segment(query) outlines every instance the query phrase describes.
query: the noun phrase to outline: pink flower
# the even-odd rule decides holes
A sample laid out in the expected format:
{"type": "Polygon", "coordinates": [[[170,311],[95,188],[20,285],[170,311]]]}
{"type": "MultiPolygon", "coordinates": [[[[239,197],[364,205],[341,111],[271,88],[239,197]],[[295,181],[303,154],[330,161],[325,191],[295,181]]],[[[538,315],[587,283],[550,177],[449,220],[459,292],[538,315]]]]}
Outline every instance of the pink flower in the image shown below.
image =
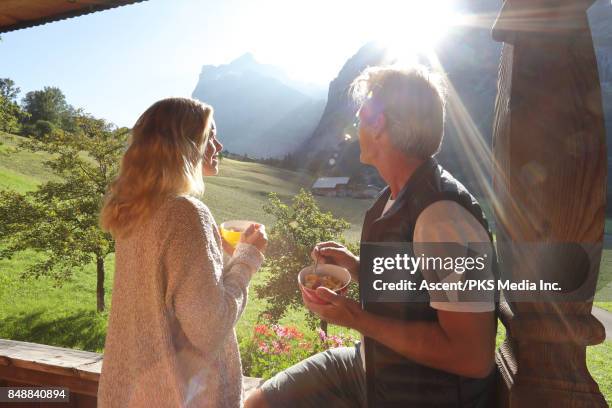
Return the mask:
{"type": "Polygon", "coordinates": [[[324,331],[320,328],[319,329],[318,327],[317,332],[321,341],[324,342],[327,340],[327,336],[324,331]]]}
{"type": "Polygon", "coordinates": [[[286,334],[287,332],[285,327],[278,325],[274,325],[272,326],[277,336],[280,338],[286,337],[286,334]]]}
{"type": "Polygon", "coordinates": [[[339,347],[343,346],[343,339],[340,337],[336,335],[333,335],[328,338],[332,341],[333,347],[339,347]]]}
{"type": "Polygon", "coordinates": [[[270,350],[269,351],[269,346],[264,342],[260,342],[259,345],[259,351],[268,354],[270,350]]]}
{"type": "Polygon", "coordinates": [[[283,347],[281,342],[276,340],[272,342],[273,350],[275,354],[279,354],[283,351],[283,347]]]}

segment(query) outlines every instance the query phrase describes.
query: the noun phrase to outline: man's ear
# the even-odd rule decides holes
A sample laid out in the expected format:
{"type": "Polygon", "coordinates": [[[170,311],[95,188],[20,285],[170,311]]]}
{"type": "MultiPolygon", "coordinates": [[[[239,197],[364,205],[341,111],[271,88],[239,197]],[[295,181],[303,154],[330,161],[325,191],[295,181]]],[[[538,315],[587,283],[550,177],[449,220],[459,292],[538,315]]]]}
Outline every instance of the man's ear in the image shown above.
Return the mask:
{"type": "Polygon", "coordinates": [[[373,131],[374,138],[379,138],[381,135],[386,126],[386,119],[383,113],[381,112],[382,113],[377,113],[375,118],[374,119],[371,124],[371,127],[373,131]]]}

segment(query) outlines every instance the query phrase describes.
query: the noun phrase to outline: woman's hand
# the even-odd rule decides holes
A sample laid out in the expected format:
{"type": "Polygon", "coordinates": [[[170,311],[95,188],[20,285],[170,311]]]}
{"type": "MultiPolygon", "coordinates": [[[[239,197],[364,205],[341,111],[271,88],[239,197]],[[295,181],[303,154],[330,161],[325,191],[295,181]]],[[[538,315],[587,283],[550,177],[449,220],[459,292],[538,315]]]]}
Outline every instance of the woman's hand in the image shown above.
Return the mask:
{"type": "Polygon", "coordinates": [[[329,263],[343,267],[349,270],[351,277],[354,281],[358,281],[359,258],[353,254],[344,246],[336,242],[330,241],[326,242],[323,242],[316,244],[311,253],[312,259],[316,261],[318,256],[318,263],[329,263]]]}
{"type": "Polygon", "coordinates": [[[267,246],[268,240],[264,225],[260,224],[251,224],[244,232],[241,236],[240,242],[250,244],[256,247],[260,252],[264,253],[267,246]]]}

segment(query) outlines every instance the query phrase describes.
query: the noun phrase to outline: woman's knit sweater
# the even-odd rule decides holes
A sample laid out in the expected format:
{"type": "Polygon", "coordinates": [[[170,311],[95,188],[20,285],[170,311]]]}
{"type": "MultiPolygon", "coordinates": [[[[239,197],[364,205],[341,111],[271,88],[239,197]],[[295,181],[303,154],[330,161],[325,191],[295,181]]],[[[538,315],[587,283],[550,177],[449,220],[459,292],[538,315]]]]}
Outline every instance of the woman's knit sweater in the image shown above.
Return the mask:
{"type": "Polygon", "coordinates": [[[246,305],[248,285],[252,275],[261,265],[264,257],[254,246],[241,243],[224,269],[220,237],[214,220],[208,208],[198,199],[187,196],[178,196],[165,201],[148,222],[144,223],[126,239],[118,239],[116,243],[116,266],[110,315],[98,395],[98,407],[242,407],[242,376],[239,352],[234,328],[246,305]]]}

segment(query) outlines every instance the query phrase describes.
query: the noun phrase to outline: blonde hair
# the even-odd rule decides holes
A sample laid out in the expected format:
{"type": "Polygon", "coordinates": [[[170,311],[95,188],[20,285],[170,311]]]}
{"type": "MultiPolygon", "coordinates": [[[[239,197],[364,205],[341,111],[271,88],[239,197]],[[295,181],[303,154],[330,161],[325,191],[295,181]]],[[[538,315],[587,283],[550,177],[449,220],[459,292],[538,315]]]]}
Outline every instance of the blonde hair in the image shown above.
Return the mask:
{"type": "Polygon", "coordinates": [[[407,155],[426,159],[438,153],[442,142],[444,130],[444,118],[445,92],[441,75],[433,73],[424,66],[417,65],[410,67],[389,66],[377,67],[372,67],[365,70],[354,80],[351,86],[353,99],[361,105],[367,103],[372,105],[376,111],[383,113],[386,124],[386,128],[393,145],[407,155]]]}
{"type": "Polygon", "coordinates": [[[212,107],[195,100],[186,98],[168,98],[156,102],[143,113],[137,121],[133,129],[129,145],[122,159],[119,175],[109,186],[100,218],[101,227],[112,234],[115,238],[128,236],[134,228],[148,218],[165,198],[172,195],[189,194],[201,194],[204,189],[202,163],[205,147],[210,131],[213,111],[212,107]]]}

